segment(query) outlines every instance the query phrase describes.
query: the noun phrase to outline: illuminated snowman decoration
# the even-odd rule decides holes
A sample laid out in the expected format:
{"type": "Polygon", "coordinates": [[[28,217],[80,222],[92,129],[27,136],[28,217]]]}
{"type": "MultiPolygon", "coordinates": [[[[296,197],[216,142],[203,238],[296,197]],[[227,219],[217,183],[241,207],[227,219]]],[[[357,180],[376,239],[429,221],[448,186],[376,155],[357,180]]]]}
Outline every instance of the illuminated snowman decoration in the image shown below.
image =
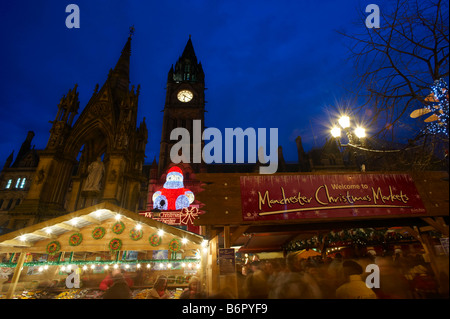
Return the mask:
{"type": "Polygon", "coordinates": [[[154,193],[152,197],[153,203],[153,208],[163,210],[180,210],[186,207],[193,203],[195,198],[193,192],[188,189],[184,188],[182,170],[178,167],[174,165],[168,172],[163,188],[154,193]]]}

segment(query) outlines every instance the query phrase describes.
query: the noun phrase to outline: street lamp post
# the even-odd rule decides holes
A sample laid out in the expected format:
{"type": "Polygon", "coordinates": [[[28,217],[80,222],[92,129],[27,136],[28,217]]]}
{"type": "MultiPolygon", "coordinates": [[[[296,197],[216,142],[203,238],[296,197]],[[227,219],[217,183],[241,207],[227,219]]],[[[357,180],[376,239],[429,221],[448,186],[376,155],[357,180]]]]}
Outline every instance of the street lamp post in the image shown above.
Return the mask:
{"type": "Polygon", "coordinates": [[[338,120],[339,126],[335,125],[331,130],[332,135],[338,142],[341,147],[352,146],[358,146],[362,143],[362,139],[366,137],[365,129],[361,126],[357,126],[352,133],[351,129],[350,118],[347,116],[343,116],[338,120]],[[340,139],[341,135],[341,127],[345,132],[348,139],[348,144],[346,145],[341,143],[340,139]]]}
{"type": "MultiPolygon", "coordinates": [[[[345,147],[353,147],[356,149],[363,145],[363,139],[367,136],[364,128],[360,126],[356,126],[352,132],[351,127],[351,122],[348,116],[345,115],[340,117],[338,121],[339,125],[335,125],[331,130],[331,135],[335,138],[339,146],[342,150],[345,147]],[[348,140],[348,144],[341,144],[341,134],[342,128],[345,132],[348,140]]],[[[365,171],[365,165],[363,164],[360,166],[362,171],[365,171]]]]}

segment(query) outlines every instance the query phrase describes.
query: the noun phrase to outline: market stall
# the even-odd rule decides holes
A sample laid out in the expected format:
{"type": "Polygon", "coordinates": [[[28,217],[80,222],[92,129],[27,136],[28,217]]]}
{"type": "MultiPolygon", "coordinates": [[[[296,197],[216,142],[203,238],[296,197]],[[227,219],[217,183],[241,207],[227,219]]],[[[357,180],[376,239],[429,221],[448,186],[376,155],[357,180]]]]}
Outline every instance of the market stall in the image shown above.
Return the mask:
{"type": "MultiPolygon", "coordinates": [[[[448,261],[448,172],[411,172],[334,172],[284,173],[269,175],[261,175],[250,173],[210,174],[196,174],[197,178],[208,187],[196,197],[203,205],[204,212],[193,224],[205,227],[210,242],[212,261],[208,263],[208,279],[212,290],[219,291],[227,287],[227,283],[232,282],[232,274],[222,275],[215,258],[219,259],[221,250],[236,247],[237,264],[252,260],[265,252],[282,252],[287,256],[306,249],[315,250],[322,256],[310,257],[327,263],[338,251],[347,258],[364,257],[371,247],[380,256],[400,251],[404,255],[420,256],[438,281],[448,275],[448,268],[443,267],[448,261]]],[[[439,288],[445,295],[446,286],[441,284],[439,288]]]]}
{"type": "Polygon", "coordinates": [[[131,283],[133,298],[145,298],[147,289],[151,288],[157,277],[164,274],[168,279],[168,287],[175,299],[187,285],[192,275],[202,278],[205,260],[203,250],[204,240],[202,236],[169,226],[105,202],[0,236],[0,294],[2,298],[101,298],[103,291],[100,285],[111,272],[120,270],[131,283]]]}

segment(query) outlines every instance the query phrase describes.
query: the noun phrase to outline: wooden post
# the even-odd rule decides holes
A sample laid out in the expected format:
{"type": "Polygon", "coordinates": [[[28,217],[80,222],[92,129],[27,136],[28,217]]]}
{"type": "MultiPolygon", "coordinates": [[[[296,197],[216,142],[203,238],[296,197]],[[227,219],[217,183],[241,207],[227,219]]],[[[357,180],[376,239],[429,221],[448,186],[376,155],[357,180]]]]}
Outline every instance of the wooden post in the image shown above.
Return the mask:
{"type": "Polygon", "coordinates": [[[230,226],[228,225],[226,226],[224,226],[224,248],[230,248],[231,241],[230,238],[230,226]]]}
{"type": "MultiPolygon", "coordinates": [[[[223,291],[227,291],[231,292],[237,299],[238,294],[237,279],[237,277],[236,272],[232,273],[234,274],[219,275],[220,290],[223,291]]],[[[230,226],[226,225],[228,226],[224,226],[224,248],[230,248],[231,245],[230,226]]],[[[219,272],[220,274],[220,270],[219,268],[219,272]]]]}
{"type": "Polygon", "coordinates": [[[208,264],[208,269],[207,273],[208,279],[208,296],[218,292],[219,288],[219,271],[217,263],[218,245],[218,236],[216,233],[215,236],[211,239],[209,243],[210,245],[209,249],[208,264]]]}
{"type": "Polygon", "coordinates": [[[22,269],[24,263],[26,258],[26,254],[25,252],[21,252],[17,263],[14,272],[11,282],[11,284],[6,295],[6,299],[11,299],[14,294],[17,285],[22,269]]]}

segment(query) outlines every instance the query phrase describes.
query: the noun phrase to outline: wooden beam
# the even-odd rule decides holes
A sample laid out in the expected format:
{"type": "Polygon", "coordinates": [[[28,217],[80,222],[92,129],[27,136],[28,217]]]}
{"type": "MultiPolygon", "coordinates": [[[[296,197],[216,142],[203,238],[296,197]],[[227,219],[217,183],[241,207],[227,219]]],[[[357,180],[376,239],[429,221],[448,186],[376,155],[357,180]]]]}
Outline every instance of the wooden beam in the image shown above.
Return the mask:
{"type": "Polygon", "coordinates": [[[32,244],[26,241],[22,241],[14,239],[13,239],[2,242],[5,245],[16,246],[27,247],[31,247],[32,245],[32,244]]]}
{"type": "Polygon", "coordinates": [[[247,226],[239,226],[234,230],[233,230],[230,241],[230,246],[234,246],[233,245],[243,234],[249,228],[248,224],[247,226]]]}
{"type": "Polygon", "coordinates": [[[38,231],[33,232],[33,234],[49,239],[56,239],[57,237],[57,236],[50,233],[50,234],[40,230],[36,230],[38,231]]]}
{"type": "Polygon", "coordinates": [[[14,293],[20,276],[23,266],[25,260],[26,254],[27,253],[23,252],[20,255],[14,271],[10,286],[6,295],[6,299],[11,299],[14,293]]]}
{"type": "Polygon", "coordinates": [[[224,248],[230,248],[230,242],[231,244],[230,237],[230,226],[228,225],[226,226],[224,226],[224,248]]]}
{"type": "Polygon", "coordinates": [[[81,229],[70,225],[68,225],[64,223],[59,223],[55,225],[55,226],[65,229],[69,231],[74,231],[79,232],[80,230],[81,229]]]}
{"type": "Polygon", "coordinates": [[[79,218],[81,218],[89,222],[97,225],[101,224],[102,223],[98,220],[88,215],[84,215],[79,218]]]}
{"type": "Polygon", "coordinates": [[[441,233],[446,237],[450,236],[449,235],[449,230],[448,225],[446,225],[443,219],[444,218],[437,218],[436,220],[430,217],[424,217],[422,219],[434,228],[441,233]]]}

